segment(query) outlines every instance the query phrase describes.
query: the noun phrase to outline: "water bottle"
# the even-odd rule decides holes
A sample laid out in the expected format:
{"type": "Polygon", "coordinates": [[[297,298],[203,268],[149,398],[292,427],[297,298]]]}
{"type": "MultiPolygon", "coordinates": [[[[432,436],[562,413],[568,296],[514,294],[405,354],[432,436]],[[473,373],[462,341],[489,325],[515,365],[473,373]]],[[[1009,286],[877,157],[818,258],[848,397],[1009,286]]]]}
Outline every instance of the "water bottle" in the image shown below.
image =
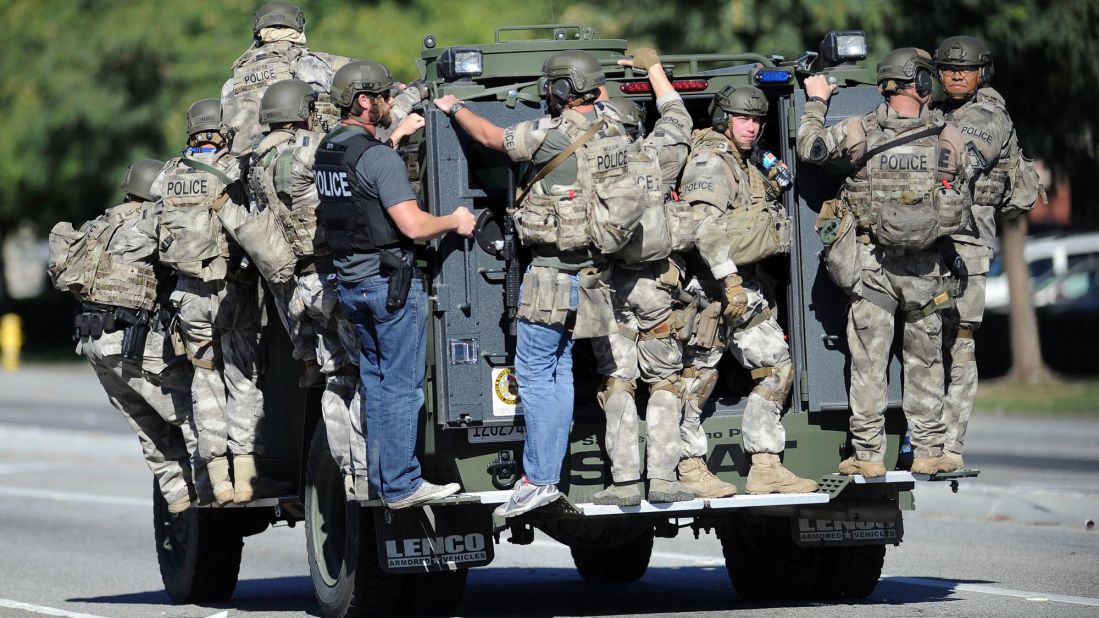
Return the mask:
{"type": "Polygon", "coordinates": [[[906,432],[902,439],[899,451],[897,462],[895,469],[906,471],[910,470],[913,462],[913,449],[910,440],[909,432],[906,432]]]}
{"type": "Polygon", "coordinates": [[[792,184],[792,174],[786,164],[780,160],[771,151],[762,151],[760,159],[762,166],[765,171],[769,171],[773,168],[777,168],[775,179],[781,188],[786,189],[792,184]]]}

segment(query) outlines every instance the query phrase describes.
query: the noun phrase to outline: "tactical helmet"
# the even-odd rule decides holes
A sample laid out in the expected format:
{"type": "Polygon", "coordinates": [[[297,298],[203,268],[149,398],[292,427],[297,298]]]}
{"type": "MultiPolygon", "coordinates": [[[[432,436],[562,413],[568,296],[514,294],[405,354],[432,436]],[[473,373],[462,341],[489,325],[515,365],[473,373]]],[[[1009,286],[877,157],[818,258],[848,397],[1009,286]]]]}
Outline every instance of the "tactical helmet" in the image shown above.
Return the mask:
{"type": "Polygon", "coordinates": [[[924,50],[913,47],[896,48],[885,55],[877,69],[877,83],[883,92],[894,92],[902,88],[901,84],[911,82],[915,83],[918,92],[921,96],[925,96],[931,92],[934,67],[930,54],[924,50]]]}
{"type": "Polygon", "coordinates": [[[356,95],[361,92],[365,92],[376,95],[386,93],[398,83],[384,64],[366,61],[353,61],[340,68],[333,76],[331,90],[331,95],[334,103],[341,108],[350,107],[356,95]]]}
{"type": "Polygon", "coordinates": [[[220,132],[222,128],[222,112],[220,99],[202,99],[193,104],[188,110],[185,119],[186,132],[189,136],[203,131],[220,132]]]}
{"type": "Polygon", "coordinates": [[[268,125],[281,123],[304,122],[308,120],[315,101],[317,97],[310,86],[303,81],[296,79],[290,79],[277,82],[268,88],[261,99],[259,110],[259,123],[268,125]]]}
{"type": "Polygon", "coordinates": [[[645,118],[645,110],[632,100],[625,97],[612,97],[609,102],[614,109],[614,115],[622,124],[630,126],[640,126],[644,124],[645,118]]]}
{"type": "Polygon", "coordinates": [[[151,187],[163,167],[164,162],[152,159],[145,159],[134,163],[128,167],[122,179],[121,188],[125,194],[141,198],[148,201],[153,201],[157,198],[152,195],[151,187]]]}
{"type": "Polygon", "coordinates": [[[767,115],[769,108],[768,100],[762,90],[753,86],[743,85],[738,87],[731,85],[726,85],[715,97],[711,104],[711,114],[718,108],[729,114],[734,114],[757,117],[763,117],[767,115]]]}
{"type": "Polygon", "coordinates": [[[977,38],[969,36],[958,35],[944,39],[939,45],[934,54],[934,62],[937,67],[947,65],[969,67],[979,67],[981,71],[981,80],[983,84],[992,76],[993,68],[993,60],[992,53],[984,42],[977,38]]]}
{"type": "Polygon", "coordinates": [[[564,100],[568,97],[592,92],[606,82],[606,76],[598,59],[590,53],[578,50],[571,50],[556,53],[548,57],[544,62],[542,72],[548,83],[551,92],[556,98],[564,100]]]}
{"type": "Polygon", "coordinates": [[[263,28],[281,26],[291,28],[299,32],[304,32],[305,26],[305,16],[299,8],[286,2],[276,1],[262,5],[253,15],[253,35],[258,35],[263,28]]]}

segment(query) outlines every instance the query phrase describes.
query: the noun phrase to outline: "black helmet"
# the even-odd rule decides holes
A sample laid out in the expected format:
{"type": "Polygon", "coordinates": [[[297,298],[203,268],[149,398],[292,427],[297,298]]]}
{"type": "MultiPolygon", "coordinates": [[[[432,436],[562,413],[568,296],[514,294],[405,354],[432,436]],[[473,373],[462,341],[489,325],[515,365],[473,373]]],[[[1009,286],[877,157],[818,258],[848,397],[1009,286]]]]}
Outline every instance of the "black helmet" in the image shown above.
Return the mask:
{"type": "Polygon", "coordinates": [[[188,110],[185,117],[185,128],[188,136],[201,132],[220,132],[222,128],[222,112],[220,99],[203,99],[194,103],[188,110]]]}
{"type": "Polygon", "coordinates": [[[590,53],[578,50],[570,50],[556,53],[548,57],[544,62],[542,72],[547,81],[547,87],[551,95],[561,103],[571,97],[586,95],[594,99],[593,92],[606,82],[606,76],[598,59],[590,53]]]}
{"type": "Polygon", "coordinates": [[[356,95],[361,92],[365,92],[376,95],[388,92],[398,83],[384,64],[366,61],[353,61],[340,68],[332,77],[331,96],[334,103],[341,108],[350,107],[356,95]]]}
{"type": "Polygon", "coordinates": [[[981,74],[981,84],[987,83],[993,72],[993,58],[992,53],[986,44],[980,39],[970,36],[959,35],[944,39],[937,48],[934,55],[934,63],[940,70],[944,66],[979,67],[981,74]]]}
{"type": "Polygon", "coordinates": [[[157,199],[152,195],[151,187],[164,165],[162,161],[151,159],[145,159],[134,163],[128,167],[122,179],[121,188],[126,195],[131,195],[149,201],[157,199]]]}
{"type": "Polygon", "coordinates": [[[758,88],[748,85],[736,86],[730,85],[725,86],[720,92],[714,95],[709,107],[712,129],[723,134],[729,127],[729,115],[732,114],[763,118],[768,114],[769,104],[765,94],[758,88]]]}
{"type": "Polygon", "coordinates": [[[285,2],[275,1],[263,5],[253,14],[253,35],[258,35],[263,28],[279,26],[291,28],[299,32],[304,32],[305,26],[305,17],[300,8],[285,2]]]}
{"type": "Polygon", "coordinates": [[[917,91],[922,97],[931,93],[934,68],[930,54],[922,49],[912,47],[896,48],[886,54],[877,68],[877,82],[883,93],[893,93],[900,90],[904,84],[911,82],[916,84],[917,91]]]}
{"type": "Polygon", "coordinates": [[[317,97],[310,86],[303,81],[296,79],[290,79],[275,83],[268,88],[261,99],[259,110],[259,123],[268,125],[281,123],[304,122],[308,120],[315,101],[317,97]]]}

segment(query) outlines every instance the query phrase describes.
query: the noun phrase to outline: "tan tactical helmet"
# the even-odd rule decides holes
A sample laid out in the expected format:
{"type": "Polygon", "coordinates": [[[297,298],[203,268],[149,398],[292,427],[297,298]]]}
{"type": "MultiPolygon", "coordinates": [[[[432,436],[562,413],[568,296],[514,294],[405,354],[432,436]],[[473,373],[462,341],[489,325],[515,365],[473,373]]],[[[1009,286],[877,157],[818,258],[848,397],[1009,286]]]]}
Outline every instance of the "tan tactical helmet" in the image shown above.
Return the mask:
{"type": "Polygon", "coordinates": [[[137,197],[147,201],[153,201],[157,198],[152,195],[151,187],[164,165],[163,161],[151,159],[145,159],[134,163],[128,167],[122,179],[120,187],[126,195],[137,197]]]}
{"type": "Polygon", "coordinates": [[[268,88],[261,99],[259,110],[259,123],[269,125],[283,123],[303,122],[307,121],[315,105],[316,95],[308,84],[298,79],[290,79],[277,82],[268,88]]]}
{"type": "Polygon", "coordinates": [[[571,96],[589,95],[606,82],[606,76],[598,59],[589,52],[578,50],[570,50],[556,53],[548,57],[544,62],[542,72],[547,81],[549,94],[560,101],[565,101],[571,96]]]}
{"type": "Polygon", "coordinates": [[[720,92],[714,95],[709,107],[713,130],[723,134],[727,129],[729,124],[729,115],[732,114],[764,118],[769,110],[769,104],[765,94],[758,88],[746,85],[736,86],[731,84],[725,86],[720,92]]]}
{"type": "Polygon", "coordinates": [[[222,132],[222,112],[220,99],[203,99],[194,103],[188,110],[185,117],[185,123],[186,131],[189,136],[202,132],[222,132]]]}
{"type": "Polygon", "coordinates": [[[376,95],[386,93],[396,85],[397,81],[385,65],[378,63],[366,61],[353,61],[342,67],[333,75],[331,90],[332,101],[339,107],[346,108],[351,106],[355,96],[359,93],[364,92],[376,95]]]}
{"type": "Polygon", "coordinates": [[[992,53],[986,44],[981,40],[971,36],[958,35],[944,39],[937,48],[934,55],[934,64],[941,70],[942,66],[978,67],[980,71],[980,84],[986,84],[993,74],[993,60],[992,53]]]}
{"type": "Polygon", "coordinates": [[[924,96],[930,94],[933,86],[933,76],[934,68],[931,55],[923,49],[912,47],[904,47],[895,49],[886,54],[877,68],[877,82],[883,94],[892,94],[900,91],[906,83],[911,82],[915,84],[918,94],[924,96]]]}
{"type": "Polygon", "coordinates": [[[631,99],[624,97],[612,97],[609,102],[614,109],[617,117],[620,122],[625,125],[638,126],[643,125],[645,120],[645,110],[631,99]]]}
{"type": "Polygon", "coordinates": [[[305,28],[305,17],[300,8],[286,2],[276,1],[262,5],[253,15],[253,33],[258,36],[262,28],[281,26],[291,28],[303,34],[305,28]]]}

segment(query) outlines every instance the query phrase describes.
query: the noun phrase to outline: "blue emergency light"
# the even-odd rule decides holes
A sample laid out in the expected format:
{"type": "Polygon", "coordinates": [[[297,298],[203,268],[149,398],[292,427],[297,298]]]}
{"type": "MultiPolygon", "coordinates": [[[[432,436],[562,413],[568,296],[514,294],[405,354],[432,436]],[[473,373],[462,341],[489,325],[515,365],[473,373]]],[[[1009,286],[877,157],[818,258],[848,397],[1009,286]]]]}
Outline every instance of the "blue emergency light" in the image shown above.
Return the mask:
{"type": "Polygon", "coordinates": [[[792,78],[790,71],[784,68],[761,68],[755,72],[754,77],[757,84],[766,85],[784,84],[790,82],[792,78]]]}

